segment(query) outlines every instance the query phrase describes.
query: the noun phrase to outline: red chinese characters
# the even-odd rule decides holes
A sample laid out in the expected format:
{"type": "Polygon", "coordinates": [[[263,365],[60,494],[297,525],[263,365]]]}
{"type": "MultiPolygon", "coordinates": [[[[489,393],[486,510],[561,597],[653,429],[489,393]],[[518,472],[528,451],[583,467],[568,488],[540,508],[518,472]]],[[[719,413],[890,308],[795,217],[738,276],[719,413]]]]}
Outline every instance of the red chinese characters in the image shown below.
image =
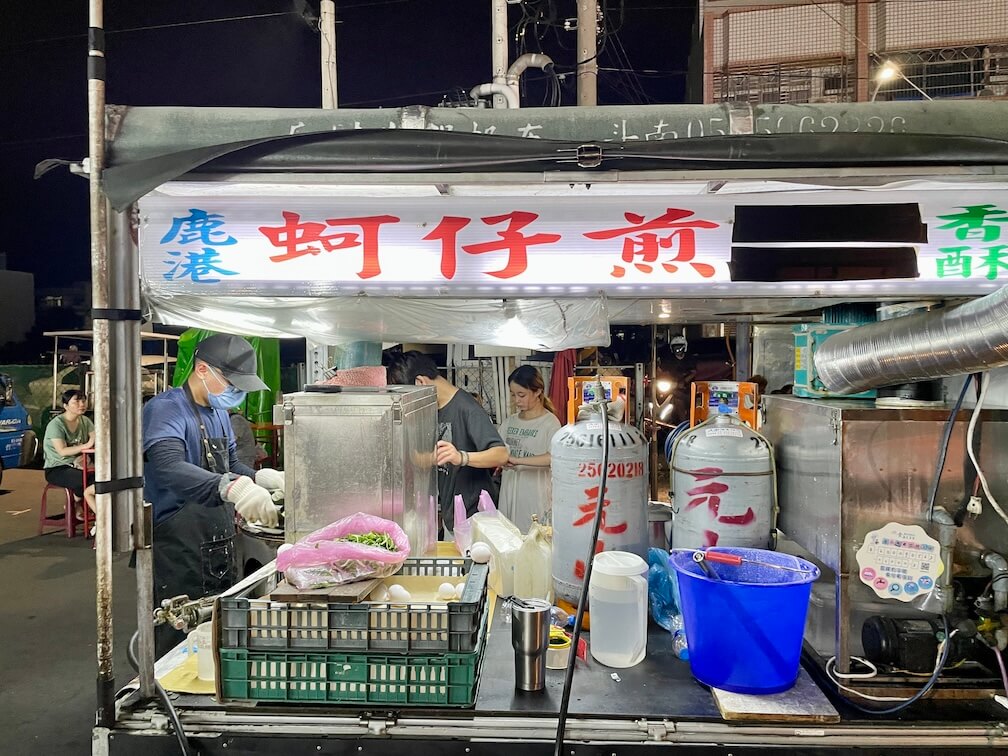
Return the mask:
{"type": "Polygon", "coordinates": [[[284,225],[277,227],[263,226],[258,229],[274,246],[283,250],[283,254],[269,257],[272,262],[283,262],[309,255],[317,255],[324,252],[361,247],[363,254],[363,264],[358,276],[363,279],[373,278],[381,274],[379,259],[379,230],[382,225],[400,222],[398,217],[390,215],[326,219],[325,223],[302,221],[299,213],[283,211],[284,225]],[[341,226],[357,226],[361,231],[338,231],[326,234],[328,228],[341,226]]]}
{"type": "MultiPolygon", "coordinates": [[[[583,234],[587,239],[606,240],[623,237],[622,262],[633,265],[640,272],[648,274],[653,272],[663,251],[675,250],[675,255],[659,263],[667,273],[677,273],[680,264],[687,264],[703,278],[712,278],[715,273],[714,267],[707,263],[696,261],[696,233],[698,229],[714,229],[720,227],[716,222],[689,217],[695,214],[688,210],[668,208],[663,214],[651,220],[642,215],[629,212],[624,213],[624,217],[631,225],[626,227],[589,232],[583,234]]],[[[620,279],[627,274],[624,265],[614,265],[610,275],[620,279]]]]}
{"type": "MultiPolygon", "coordinates": [[[[756,518],[754,511],[749,506],[743,514],[725,515],[719,513],[723,495],[729,492],[730,488],[728,484],[715,479],[723,473],[723,469],[711,467],[693,471],[692,476],[699,484],[685,491],[686,496],[690,497],[685,506],[687,511],[705,505],[710,516],[711,522],[727,525],[745,526],[753,522],[756,518]]],[[[704,546],[708,547],[717,545],[719,533],[712,530],[704,530],[704,546]]]]}
{"type": "MultiPolygon", "coordinates": [[[[586,501],[577,507],[582,514],[571,524],[576,528],[593,522],[599,495],[599,486],[584,489],[586,501]]],[[[625,522],[619,523],[607,523],[607,511],[611,501],[604,497],[599,530],[599,534],[619,535],[627,531],[629,525],[625,522]]],[[[585,571],[585,564],[581,559],[575,561],[574,574],[579,579],[583,579],[585,571]]],[[[596,554],[604,550],[604,543],[600,536],[596,544],[596,554]]]]}
{"type": "MultiPolygon", "coordinates": [[[[539,218],[538,214],[524,211],[515,211],[505,214],[480,218],[484,224],[495,225],[507,222],[506,228],[497,232],[498,240],[472,244],[461,245],[464,252],[475,255],[506,250],[509,256],[504,268],[485,274],[502,279],[514,278],[524,272],[528,266],[528,248],[533,245],[550,244],[560,240],[562,235],[549,233],[523,234],[522,230],[539,218]]],[[[426,241],[439,241],[441,245],[441,273],[448,281],[454,278],[457,265],[458,233],[471,223],[471,219],[463,217],[445,216],[435,229],[422,238],[426,241]]]]}

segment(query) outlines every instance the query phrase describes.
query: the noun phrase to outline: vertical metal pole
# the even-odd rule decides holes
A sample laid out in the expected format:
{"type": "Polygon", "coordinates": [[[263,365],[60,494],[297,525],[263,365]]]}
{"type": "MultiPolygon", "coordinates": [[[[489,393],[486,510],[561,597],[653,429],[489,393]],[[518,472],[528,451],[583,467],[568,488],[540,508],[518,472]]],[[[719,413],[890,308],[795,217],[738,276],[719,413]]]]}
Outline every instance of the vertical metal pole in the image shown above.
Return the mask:
{"type": "Polygon", "coordinates": [[[320,0],[320,19],[319,23],[321,40],[322,109],[336,109],[338,104],[336,52],[336,23],[335,4],[334,0],[320,0]]]}
{"type": "MultiPolygon", "coordinates": [[[[101,191],[101,178],[105,156],[105,67],[103,13],[103,0],[89,0],[88,66],[89,195],[90,201],[90,247],[92,274],[92,307],[108,309],[109,295],[106,203],[101,191]]],[[[96,558],[97,678],[97,725],[111,727],[115,718],[112,634],[112,580],[110,496],[106,493],[97,495],[95,551],[96,558]]],[[[111,453],[109,420],[110,398],[108,351],[108,320],[100,319],[93,322],[95,352],[92,365],[95,377],[95,399],[94,406],[96,433],[95,458],[95,480],[108,480],[111,470],[111,453]]]]}
{"type": "Polygon", "coordinates": [[[597,81],[598,71],[597,48],[597,26],[598,4],[597,0],[578,0],[577,9],[577,59],[579,64],[577,68],[577,106],[597,106],[597,81]]]}
{"type": "MultiPolygon", "coordinates": [[[[508,31],[507,4],[506,0],[492,0],[492,83],[506,84],[506,73],[508,66],[508,31]]],[[[503,95],[495,94],[492,101],[494,109],[506,107],[503,95]]]]}
{"type": "Polygon", "coordinates": [[[752,327],[750,322],[737,322],[736,327],[735,366],[735,381],[745,381],[752,373],[752,356],[751,335],[752,327]]]}
{"type": "Polygon", "coordinates": [[[870,78],[869,50],[867,38],[869,34],[869,20],[868,16],[870,9],[867,0],[857,0],[855,7],[855,75],[856,79],[854,102],[867,102],[869,98],[870,78]]]}
{"type": "MultiPolygon", "coordinates": [[[[59,338],[57,335],[54,339],[53,370],[53,384],[51,409],[57,409],[57,404],[58,366],[58,356],[59,352],[58,348],[59,338]]],[[[81,369],[80,365],[77,369],[81,369]]]]}
{"type": "Polygon", "coordinates": [[[650,400],[650,408],[649,415],[651,419],[651,427],[649,448],[650,452],[650,499],[655,501],[658,497],[658,457],[657,434],[657,410],[658,406],[656,382],[657,374],[657,325],[652,323],[651,334],[651,360],[650,373],[651,377],[649,394],[650,400]]]}
{"type": "MultiPolygon", "coordinates": [[[[110,353],[116,357],[111,360],[112,406],[110,421],[114,431],[111,441],[113,446],[113,471],[116,479],[136,478],[142,476],[141,385],[141,338],[139,321],[119,320],[110,324],[110,353]]],[[[112,508],[112,548],[119,553],[136,549],[137,612],[140,694],[145,698],[154,697],[154,655],[152,615],[153,601],[152,561],[141,488],[112,493],[115,502],[112,508]]],[[[134,241],[132,208],[119,214],[108,207],[109,227],[110,279],[114,284],[110,293],[111,307],[135,311],[140,309],[138,250],[134,241]]]]}

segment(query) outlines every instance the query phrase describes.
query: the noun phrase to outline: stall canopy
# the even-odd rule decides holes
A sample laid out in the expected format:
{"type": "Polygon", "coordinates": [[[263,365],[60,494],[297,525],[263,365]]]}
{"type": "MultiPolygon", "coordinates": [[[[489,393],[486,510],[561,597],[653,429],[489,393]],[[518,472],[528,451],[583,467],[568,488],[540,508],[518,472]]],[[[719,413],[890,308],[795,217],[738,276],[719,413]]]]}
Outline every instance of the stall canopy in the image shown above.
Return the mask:
{"type": "MultiPolygon", "coordinates": [[[[606,343],[612,299],[656,298],[773,301],[779,316],[801,311],[823,296],[850,299],[904,294],[972,296],[998,287],[1002,265],[971,229],[976,225],[1001,231],[1008,202],[1007,102],[929,103],[804,106],[669,106],[499,110],[456,109],[336,110],[109,108],[109,157],[102,188],[119,211],[138,201],[142,288],[149,314],[162,322],[273,336],[305,336],[318,343],[370,340],[464,341],[552,350],[606,343]]],[[[651,317],[671,317],[670,308],[651,308],[651,317]]]]}

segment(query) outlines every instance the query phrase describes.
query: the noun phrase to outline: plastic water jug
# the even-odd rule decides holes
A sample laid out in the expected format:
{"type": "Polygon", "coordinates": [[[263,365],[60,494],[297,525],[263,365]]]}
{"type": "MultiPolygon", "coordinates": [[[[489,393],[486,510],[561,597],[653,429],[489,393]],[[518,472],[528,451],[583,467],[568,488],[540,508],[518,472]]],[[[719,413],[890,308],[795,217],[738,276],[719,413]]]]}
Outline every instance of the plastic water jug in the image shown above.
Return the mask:
{"type": "Polygon", "coordinates": [[[591,616],[590,647],[593,658],[605,666],[619,668],[631,667],[642,661],[646,653],[648,588],[646,579],[647,563],[636,554],[618,551],[609,551],[595,554],[589,586],[589,599],[591,616]]]}

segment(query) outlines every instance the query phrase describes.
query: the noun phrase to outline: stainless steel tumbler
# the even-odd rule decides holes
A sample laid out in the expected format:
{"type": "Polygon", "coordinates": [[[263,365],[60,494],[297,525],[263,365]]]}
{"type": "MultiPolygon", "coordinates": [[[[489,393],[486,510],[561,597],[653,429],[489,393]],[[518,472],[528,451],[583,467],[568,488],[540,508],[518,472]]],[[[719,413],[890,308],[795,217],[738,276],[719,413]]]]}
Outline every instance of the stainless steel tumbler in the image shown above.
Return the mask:
{"type": "Polygon", "coordinates": [[[512,627],[512,641],[515,652],[515,671],[516,689],[523,691],[540,691],[545,689],[546,663],[546,655],[549,645],[550,613],[551,606],[548,602],[538,599],[511,601],[512,627]]]}

